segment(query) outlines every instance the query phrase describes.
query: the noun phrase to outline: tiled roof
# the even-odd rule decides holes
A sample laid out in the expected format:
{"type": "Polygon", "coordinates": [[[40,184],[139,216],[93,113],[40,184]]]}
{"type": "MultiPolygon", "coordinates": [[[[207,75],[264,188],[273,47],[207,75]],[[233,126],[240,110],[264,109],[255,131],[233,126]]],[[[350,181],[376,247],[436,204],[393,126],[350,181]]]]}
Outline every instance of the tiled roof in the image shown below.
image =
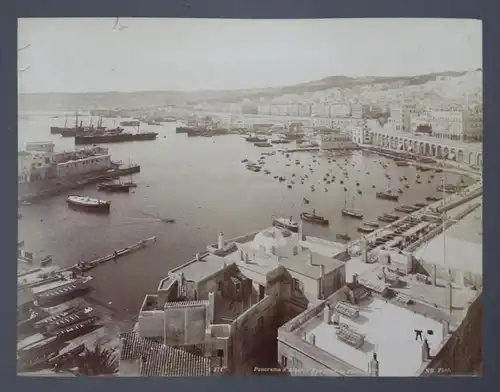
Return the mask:
{"type": "Polygon", "coordinates": [[[121,343],[120,360],[141,360],[142,364],[140,372],[140,376],[167,376],[171,377],[180,376],[211,376],[210,363],[210,359],[194,355],[185,351],[168,346],[155,339],[147,338],[140,338],[137,332],[128,332],[120,334],[121,343]]]}

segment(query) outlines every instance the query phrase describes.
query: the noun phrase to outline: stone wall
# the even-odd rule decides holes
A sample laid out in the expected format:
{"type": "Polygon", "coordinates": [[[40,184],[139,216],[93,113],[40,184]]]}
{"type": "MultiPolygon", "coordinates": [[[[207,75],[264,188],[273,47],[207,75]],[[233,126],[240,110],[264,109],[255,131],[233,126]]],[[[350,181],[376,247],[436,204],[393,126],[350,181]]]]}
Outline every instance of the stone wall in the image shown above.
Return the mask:
{"type": "Polygon", "coordinates": [[[454,333],[448,340],[438,354],[432,359],[430,363],[424,371],[422,375],[444,375],[448,374],[459,375],[472,375],[481,368],[483,339],[482,335],[483,307],[483,296],[480,292],[468,310],[466,316],[461,324],[454,333]]]}

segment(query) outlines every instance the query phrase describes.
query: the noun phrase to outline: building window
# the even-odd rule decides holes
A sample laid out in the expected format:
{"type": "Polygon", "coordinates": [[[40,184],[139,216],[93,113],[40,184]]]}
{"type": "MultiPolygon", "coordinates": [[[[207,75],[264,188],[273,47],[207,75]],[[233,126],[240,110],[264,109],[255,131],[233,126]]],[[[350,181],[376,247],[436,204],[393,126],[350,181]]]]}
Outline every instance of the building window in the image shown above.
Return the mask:
{"type": "Polygon", "coordinates": [[[293,291],[298,292],[302,291],[301,290],[301,282],[297,279],[293,278],[292,281],[292,287],[293,291]]]}

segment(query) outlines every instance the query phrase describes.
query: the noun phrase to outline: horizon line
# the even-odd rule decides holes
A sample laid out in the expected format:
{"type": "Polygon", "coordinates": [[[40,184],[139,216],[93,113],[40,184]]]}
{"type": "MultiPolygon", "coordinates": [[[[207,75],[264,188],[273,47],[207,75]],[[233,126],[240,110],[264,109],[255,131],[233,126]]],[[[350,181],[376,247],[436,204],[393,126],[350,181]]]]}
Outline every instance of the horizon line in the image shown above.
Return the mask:
{"type": "Polygon", "coordinates": [[[300,82],[293,84],[277,86],[257,87],[226,89],[185,90],[171,90],[167,89],[161,90],[115,90],[76,92],[78,91],[58,91],[36,92],[18,92],[18,96],[23,95],[61,94],[107,94],[116,93],[121,94],[144,93],[158,93],[162,92],[191,94],[196,93],[230,92],[236,92],[248,90],[255,90],[274,89],[298,86],[322,81],[322,80],[333,77],[344,77],[353,79],[372,78],[404,78],[421,76],[451,72],[463,73],[475,71],[482,71],[483,67],[472,68],[474,69],[460,70],[454,70],[450,69],[446,70],[430,72],[420,74],[389,76],[385,76],[379,75],[375,76],[371,75],[359,76],[350,76],[342,74],[326,76],[320,79],[300,82]]]}

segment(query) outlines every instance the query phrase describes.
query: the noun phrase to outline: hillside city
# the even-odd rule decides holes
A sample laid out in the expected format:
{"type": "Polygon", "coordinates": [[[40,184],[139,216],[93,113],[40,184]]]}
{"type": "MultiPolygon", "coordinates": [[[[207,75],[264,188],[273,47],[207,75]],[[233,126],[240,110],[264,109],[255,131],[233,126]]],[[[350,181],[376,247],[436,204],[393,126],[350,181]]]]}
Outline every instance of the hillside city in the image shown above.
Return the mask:
{"type": "MultiPolygon", "coordinates": [[[[140,287],[141,308],[133,310],[133,327],[109,330],[99,325],[99,340],[107,334],[109,368],[101,374],[125,376],[190,376],[269,375],[346,377],[480,375],[482,360],[482,210],[483,124],[482,70],[413,78],[369,78],[348,83],[339,77],[280,89],[260,90],[185,98],[175,104],[163,98],[161,92],[141,93],[155,98],[132,104],[140,93],[100,93],[94,102],[90,94],[67,94],[44,119],[51,129],[44,141],[28,140],[18,151],[19,222],[41,223],[36,203],[63,195],[67,206],[87,214],[63,216],[82,222],[96,232],[109,221],[93,220],[96,210],[117,219],[133,210],[125,201],[132,197],[135,209],[144,200],[157,200],[155,187],[169,186],[157,210],[176,203],[175,193],[184,188],[188,212],[171,211],[173,218],[149,214],[149,221],[162,226],[153,235],[131,246],[115,245],[108,256],[58,267],[46,257],[34,264],[28,238],[19,239],[18,328],[23,331],[18,343],[18,365],[26,374],[40,368],[64,375],[89,375],[90,348],[97,339],[92,327],[115,306],[93,299],[63,307],[54,303],[73,294],[82,297],[92,284],[91,269],[98,277],[100,265],[114,260],[117,270],[135,252],[167,240],[188,216],[196,222],[188,242],[201,237],[202,202],[212,208],[207,219],[212,242],[181,263],[158,272],[157,283],[145,296],[140,287]],[[166,147],[177,146],[190,158],[174,168],[164,158],[166,147]],[[136,152],[142,161],[126,165],[111,158],[116,150],[126,157],[136,152]],[[241,205],[266,198],[261,207],[238,206],[225,214],[235,193],[241,205]],[[72,151],[58,149],[65,140],[71,142],[72,151]],[[370,200],[362,209],[354,203],[363,198],[370,200]],[[246,153],[236,160],[227,150],[246,153]],[[66,194],[79,188],[87,195],[66,194]],[[158,181],[147,176],[149,171],[157,173],[158,181]],[[237,234],[233,222],[243,222],[237,234]],[[119,150],[128,141],[133,148],[119,150]],[[67,119],[75,113],[74,127],[67,119]],[[96,199],[96,194],[105,194],[106,200],[96,199]]],[[[41,94],[21,97],[19,121],[31,122],[33,101],[49,100],[41,94]]],[[[133,231],[129,222],[112,230],[133,231]]],[[[171,261],[171,254],[156,256],[171,261]]]]}

